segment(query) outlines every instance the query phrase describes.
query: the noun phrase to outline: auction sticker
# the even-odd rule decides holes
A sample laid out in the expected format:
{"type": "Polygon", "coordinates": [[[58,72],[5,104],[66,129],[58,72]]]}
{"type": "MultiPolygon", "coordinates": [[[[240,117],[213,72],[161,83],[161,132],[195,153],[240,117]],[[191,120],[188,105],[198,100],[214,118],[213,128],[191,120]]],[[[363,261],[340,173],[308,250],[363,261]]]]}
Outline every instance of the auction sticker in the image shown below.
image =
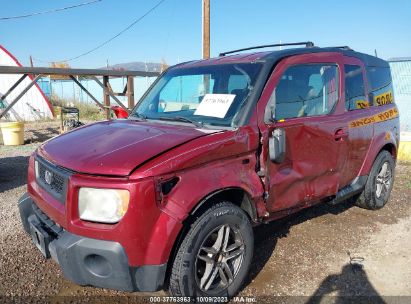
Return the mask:
{"type": "Polygon", "coordinates": [[[224,118],[228,111],[236,95],[232,94],[206,94],[194,113],[194,115],[210,116],[211,117],[224,118]]]}

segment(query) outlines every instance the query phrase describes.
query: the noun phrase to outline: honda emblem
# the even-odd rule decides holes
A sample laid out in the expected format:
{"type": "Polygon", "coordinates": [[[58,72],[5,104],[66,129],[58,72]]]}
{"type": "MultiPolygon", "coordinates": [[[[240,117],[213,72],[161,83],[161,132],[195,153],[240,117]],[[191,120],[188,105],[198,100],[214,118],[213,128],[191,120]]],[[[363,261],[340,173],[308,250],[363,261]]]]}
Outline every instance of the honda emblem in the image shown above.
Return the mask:
{"type": "Polygon", "coordinates": [[[52,178],[53,176],[51,172],[47,170],[45,171],[45,175],[44,175],[46,183],[49,185],[52,183],[52,178]]]}

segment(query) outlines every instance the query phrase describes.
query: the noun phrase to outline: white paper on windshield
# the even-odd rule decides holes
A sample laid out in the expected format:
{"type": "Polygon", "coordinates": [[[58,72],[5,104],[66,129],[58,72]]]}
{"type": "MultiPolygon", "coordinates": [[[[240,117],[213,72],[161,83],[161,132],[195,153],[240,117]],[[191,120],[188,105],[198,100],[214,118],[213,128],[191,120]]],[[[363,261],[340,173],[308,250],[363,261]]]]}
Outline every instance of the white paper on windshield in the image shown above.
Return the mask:
{"type": "Polygon", "coordinates": [[[200,115],[220,118],[224,118],[228,111],[236,95],[232,94],[206,94],[194,113],[194,115],[200,115]]]}

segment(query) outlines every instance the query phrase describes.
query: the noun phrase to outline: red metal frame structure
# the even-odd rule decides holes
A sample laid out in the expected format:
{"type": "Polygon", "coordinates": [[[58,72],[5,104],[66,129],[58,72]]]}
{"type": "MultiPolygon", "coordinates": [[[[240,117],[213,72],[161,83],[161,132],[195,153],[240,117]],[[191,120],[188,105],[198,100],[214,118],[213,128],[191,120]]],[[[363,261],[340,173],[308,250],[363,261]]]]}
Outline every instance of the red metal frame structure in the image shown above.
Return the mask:
{"type": "MultiPolygon", "coordinates": [[[[8,55],[15,63],[18,67],[23,67],[21,64],[13,54],[12,54],[5,48],[1,45],[0,44],[0,49],[8,55]]],[[[49,108],[53,115],[54,115],[53,110],[53,108],[48,98],[47,97],[37,84],[36,82],[34,85],[35,86],[36,86],[41,93],[43,97],[47,103],[49,108]]],[[[10,88],[6,94],[7,95],[11,93],[11,91],[15,89],[20,82],[22,82],[27,75],[28,74],[25,74],[10,88]]],[[[32,75],[28,75],[28,77],[32,80],[33,80],[33,76],[32,75]]],[[[8,96],[5,96],[1,98],[1,102],[2,101],[8,96]]],[[[0,118],[2,117],[1,114],[1,109],[0,112],[0,118]]]]}
{"type": "Polygon", "coordinates": [[[105,110],[107,119],[110,119],[110,97],[121,107],[127,111],[131,110],[134,106],[134,77],[155,77],[159,76],[160,72],[130,71],[107,70],[95,69],[75,69],[59,68],[37,67],[30,67],[0,66],[0,74],[20,74],[23,76],[18,79],[0,99],[1,101],[5,100],[10,93],[15,90],[28,75],[32,80],[21,92],[0,114],[0,119],[6,115],[7,113],[32,86],[36,84],[37,80],[42,76],[51,75],[68,76],[100,107],[105,110]],[[87,90],[78,80],[79,77],[92,79],[95,81],[102,87],[104,99],[102,103],[87,90]],[[127,81],[123,92],[117,93],[112,90],[109,80],[114,77],[126,77],[127,81]],[[116,96],[126,96],[128,103],[126,107],[116,96]],[[103,82],[99,81],[102,76],[103,82]]]}

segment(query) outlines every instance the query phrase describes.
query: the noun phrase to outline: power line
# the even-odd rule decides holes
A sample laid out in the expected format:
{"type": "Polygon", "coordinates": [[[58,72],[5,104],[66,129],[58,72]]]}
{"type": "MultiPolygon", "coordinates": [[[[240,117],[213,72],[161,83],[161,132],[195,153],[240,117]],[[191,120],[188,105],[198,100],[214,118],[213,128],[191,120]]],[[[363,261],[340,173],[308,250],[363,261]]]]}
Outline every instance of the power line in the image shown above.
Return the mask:
{"type": "Polygon", "coordinates": [[[163,58],[165,58],[167,54],[168,50],[169,42],[171,34],[173,27],[174,20],[177,3],[178,0],[174,0],[172,4],[172,7],[170,16],[167,28],[168,28],[167,34],[164,45],[163,52],[163,58]]]}
{"type": "Polygon", "coordinates": [[[35,60],[46,63],[61,62],[67,62],[75,60],[79,58],[87,55],[101,48],[118,37],[131,28],[143,19],[153,11],[164,2],[167,0],[161,0],[144,14],[135,20],[125,28],[107,40],[86,52],[80,54],[74,57],[63,60],[48,61],[37,59],[35,59],[35,60]]]}
{"type": "Polygon", "coordinates": [[[101,0],[94,0],[92,1],[86,2],[75,5],[54,9],[49,10],[45,11],[30,13],[30,14],[14,16],[4,17],[0,17],[0,21],[4,20],[17,19],[35,16],[45,14],[57,12],[70,9],[79,7],[92,4],[103,1],[101,0]]]}

